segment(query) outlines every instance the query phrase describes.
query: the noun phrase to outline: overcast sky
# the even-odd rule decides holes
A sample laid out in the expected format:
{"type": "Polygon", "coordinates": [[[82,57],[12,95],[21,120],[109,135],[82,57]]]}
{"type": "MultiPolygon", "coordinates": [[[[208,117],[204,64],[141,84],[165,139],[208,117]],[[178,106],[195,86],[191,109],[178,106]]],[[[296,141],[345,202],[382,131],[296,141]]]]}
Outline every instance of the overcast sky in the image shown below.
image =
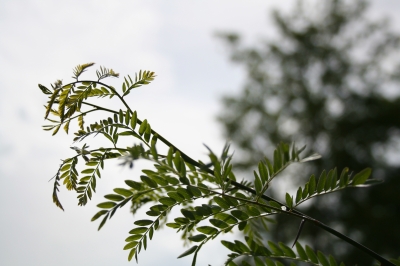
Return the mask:
{"type": "MultiPolygon", "coordinates": [[[[202,144],[205,143],[216,151],[221,149],[225,141],[215,120],[219,108],[221,95],[237,92],[243,79],[241,69],[229,63],[228,55],[220,41],[214,36],[217,31],[238,31],[251,41],[263,36],[274,36],[274,28],[267,17],[272,7],[288,10],[294,1],[229,0],[215,1],[152,1],[123,0],[105,1],[55,1],[3,0],[0,5],[0,93],[0,265],[135,265],[127,261],[128,252],[123,250],[124,240],[140,215],[132,217],[128,207],[117,212],[101,231],[97,231],[98,223],[91,223],[90,219],[97,211],[96,205],[116,186],[124,186],[124,179],[137,177],[140,169],[130,170],[117,167],[117,162],[110,162],[98,185],[98,193],[86,207],[77,207],[76,194],[61,189],[60,197],[66,210],[62,212],[51,202],[52,182],[47,182],[55,173],[61,159],[72,156],[73,152],[69,149],[73,137],[62,132],[53,138],[49,132],[42,131],[45,97],[37,87],[38,82],[47,86],[58,78],[68,82],[76,65],[89,62],[112,68],[123,76],[144,69],[155,71],[158,76],[152,85],[143,87],[131,93],[128,100],[132,107],[137,110],[140,117],[149,119],[152,127],[194,158],[203,158],[206,152],[202,144]]],[[[191,258],[176,260],[184,250],[178,236],[171,228],[157,232],[147,251],[140,254],[139,265],[189,265],[191,258]]],[[[221,265],[225,259],[226,249],[221,247],[218,240],[208,244],[199,254],[198,265],[221,265]]],[[[394,16],[400,12],[400,2],[395,0],[374,0],[371,10],[371,16],[394,16]]],[[[84,74],[89,78],[94,69],[84,74]]],[[[230,239],[231,234],[218,239],[230,239]]],[[[120,80],[113,80],[113,84],[119,84],[120,80]]]]}

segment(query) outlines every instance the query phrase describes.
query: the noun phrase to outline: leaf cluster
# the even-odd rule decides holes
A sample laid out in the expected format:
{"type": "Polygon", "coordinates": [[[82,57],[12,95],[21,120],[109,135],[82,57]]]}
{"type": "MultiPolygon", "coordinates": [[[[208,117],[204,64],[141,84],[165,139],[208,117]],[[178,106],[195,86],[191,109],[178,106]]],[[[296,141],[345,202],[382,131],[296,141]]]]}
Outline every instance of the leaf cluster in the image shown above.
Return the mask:
{"type": "Polygon", "coordinates": [[[256,266],[262,265],[273,266],[284,266],[278,259],[285,259],[291,261],[291,266],[296,265],[293,261],[304,262],[311,265],[330,266],[345,266],[344,262],[338,264],[332,255],[327,256],[320,251],[315,252],[312,248],[307,245],[304,248],[300,243],[296,242],[296,246],[297,256],[293,249],[281,242],[277,243],[271,241],[267,241],[267,245],[262,245],[258,244],[248,237],[246,237],[246,243],[236,240],[233,242],[222,240],[221,243],[227,248],[233,252],[227,256],[230,258],[227,260],[226,265],[231,266],[243,265],[244,266],[250,265],[245,259],[238,264],[233,260],[241,257],[251,257],[256,266]]]}
{"type": "MultiPolygon", "coordinates": [[[[256,265],[283,265],[277,259],[287,259],[301,261],[314,265],[338,265],[332,256],[326,257],[320,250],[316,253],[308,246],[303,247],[297,241],[300,231],[295,239],[297,254],[283,243],[276,243],[266,240],[260,231],[268,230],[267,222],[273,222],[272,217],[281,214],[291,215],[316,225],[352,243],[343,235],[297,210],[297,206],[313,197],[337,191],[349,187],[359,187],[372,184],[377,181],[368,179],[372,171],[368,168],[352,176],[346,167],[338,179],[336,169],[321,173],[318,183],[313,174],[307,183],[298,189],[295,199],[287,193],[284,204],[268,195],[267,191],[276,177],[292,164],[308,162],[320,158],[317,153],[304,158],[300,156],[306,147],[298,149],[295,144],[279,143],[273,154],[273,159],[265,158],[259,162],[258,169],[254,171],[254,179],[250,181],[242,180],[238,182],[235,174],[229,145],[225,146],[221,154],[217,155],[208,146],[208,163],[192,159],[154,130],[147,119],[139,119],[137,111],[132,110],[123,98],[133,89],[150,83],[156,77],[152,71],[141,71],[135,75],[134,82],[129,76],[125,78],[120,93],[113,87],[99,81],[104,78],[117,76],[114,71],[102,67],[97,72],[98,81],[80,81],[79,77],[92,63],[77,66],[74,70],[75,81],[66,85],[56,82],[53,86],[53,92],[39,84],[40,89],[49,99],[46,108],[45,118],[54,124],[43,127],[47,130],[52,130],[55,135],[62,124],[67,134],[70,121],[77,119],[79,128],[74,134],[74,142],[82,142],[90,135],[103,137],[111,146],[90,149],[86,142],[81,148],[75,146],[71,147],[77,155],[63,160],[54,178],[53,200],[57,206],[63,209],[57,194],[61,181],[67,189],[77,192],[78,205],[85,206],[96,191],[96,184],[101,179],[106,160],[120,158],[122,163],[132,168],[135,160],[147,160],[153,163],[153,169],[143,169],[141,175],[134,179],[125,180],[126,187],[113,189],[113,192],[104,196],[105,201],[96,205],[100,210],[93,216],[92,221],[100,219],[99,230],[113,217],[117,210],[130,203],[133,215],[141,208],[147,208],[146,216],[136,220],[125,241],[124,249],[129,251],[128,261],[135,257],[136,261],[142,249],[146,250],[149,242],[160,227],[164,224],[180,233],[185,242],[194,244],[177,258],[193,255],[192,265],[196,264],[198,254],[204,245],[219,236],[237,229],[245,234],[246,243],[236,240],[232,242],[222,240],[222,244],[232,252],[229,256],[226,265],[237,265],[235,260],[240,257],[252,257],[256,265]],[[118,111],[89,102],[94,96],[99,97],[117,97],[124,107],[118,111]],[[84,117],[95,111],[101,111],[109,114],[103,119],[92,122],[84,127],[84,117]],[[119,147],[119,137],[131,137],[138,142],[129,147],[119,147]],[[178,208],[181,214],[176,217],[170,217],[172,208],[178,208]],[[159,144],[166,146],[167,153],[163,154],[158,151],[159,144]],[[83,162],[83,170],[77,171],[78,161],[83,162]],[[50,114],[57,119],[48,119],[50,114]],[[263,229],[255,229],[261,224],[263,229]]],[[[378,260],[386,262],[383,258],[377,255],[378,260]]],[[[241,265],[248,265],[244,260],[241,265]]]]}

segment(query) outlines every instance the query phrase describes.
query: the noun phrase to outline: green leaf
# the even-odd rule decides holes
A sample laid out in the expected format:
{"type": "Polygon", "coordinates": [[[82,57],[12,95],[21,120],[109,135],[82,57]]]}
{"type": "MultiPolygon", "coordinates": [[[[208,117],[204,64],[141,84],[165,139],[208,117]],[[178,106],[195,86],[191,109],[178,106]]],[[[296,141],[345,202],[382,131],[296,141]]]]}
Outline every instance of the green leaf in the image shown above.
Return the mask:
{"type": "Polygon", "coordinates": [[[241,232],[242,231],[246,228],[247,222],[248,221],[242,221],[244,222],[240,222],[238,226],[238,228],[241,232]]]}
{"type": "Polygon", "coordinates": [[[173,167],[173,158],[174,150],[172,146],[171,146],[168,151],[167,158],[167,162],[170,167],[173,167]]]}
{"type": "Polygon", "coordinates": [[[136,241],[132,241],[130,242],[124,246],[123,250],[124,248],[124,250],[131,249],[137,246],[138,242],[136,241]]]}
{"type": "Polygon", "coordinates": [[[236,218],[228,214],[224,213],[219,213],[215,215],[215,218],[223,221],[229,224],[235,224],[239,221],[236,218]]]}
{"type": "Polygon", "coordinates": [[[102,210],[98,212],[92,217],[91,221],[95,221],[96,220],[100,217],[108,212],[107,210],[102,210]]]}
{"type": "Polygon", "coordinates": [[[365,168],[365,169],[356,174],[353,178],[352,185],[355,186],[364,184],[367,180],[371,174],[371,168],[365,168]]]}
{"type": "Polygon", "coordinates": [[[128,261],[132,261],[131,260],[133,257],[136,251],[136,249],[131,249],[131,250],[128,257],[128,261]]]}
{"type": "Polygon", "coordinates": [[[286,193],[285,197],[286,205],[290,208],[288,209],[292,209],[293,205],[293,198],[287,193],[286,193]]]}
{"type": "Polygon", "coordinates": [[[308,254],[309,259],[314,263],[318,263],[318,259],[316,255],[312,249],[307,245],[306,246],[306,251],[305,249],[307,256],[308,254]]]}
{"type": "Polygon", "coordinates": [[[228,241],[222,240],[221,241],[221,242],[225,247],[234,252],[239,253],[240,253],[240,251],[236,245],[237,244],[228,241]]]}
{"type": "Polygon", "coordinates": [[[148,123],[145,130],[144,137],[145,141],[148,142],[149,142],[151,135],[151,127],[149,123],[148,123]]]}
{"type": "Polygon", "coordinates": [[[196,220],[196,216],[195,216],[193,211],[188,210],[184,209],[181,209],[181,213],[187,218],[191,220],[196,220]]]}
{"type": "Polygon", "coordinates": [[[117,201],[121,201],[125,199],[125,198],[119,195],[113,194],[107,194],[109,195],[105,195],[104,197],[109,200],[115,201],[119,202],[117,201]]]}
{"type": "Polygon", "coordinates": [[[153,222],[152,220],[148,220],[144,219],[145,220],[139,220],[134,222],[135,225],[142,226],[146,226],[152,224],[153,222]]]}
{"type": "Polygon", "coordinates": [[[274,243],[270,241],[268,241],[268,245],[269,245],[274,255],[280,256],[284,256],[285,255],[283,251],[274,243]]]}
{"type": "Polygon", "coordinates": [[[207,238],[207,236],[203,234],[197,234],[199,235],[195,235],[188,238],[190,240],[196,242],[200,242],[207,238]]]}
{"type": "Polygon", "coordinates": [[[179,256],[177,257],[180,258],[181,258],[189,255],[193,253],[198,247],[196,244],[195,246],[194,246],[187,250],[179,256]]]}
{"type": "Polygon", "coordinates": [[[123,123],[124,119],[124,115],[122,110],[120,108],[119,113],[119,123],[123,123]]]}
{"type": "Polygon", "coordinates": [[[136,136],[136,133],[135,133],[131,131],[124,131],[117,134],[120,136],[133,136],[131,135],[136,136]]]}
{"type": "Polygon", "coordinates": [[[315,193],[316,183],[315,176],[313,175],[312,174],[308,183],[309,187],[308,185],[308,190],[309,196],[311,196],[315,193]]]}
{"type": "Polygon", "coordinates": [[[117,205],[115,202],[105,202],[98,204],[97,207],[105,209],[108,209],[112,208],[117,205]]]}
{"type": "Polygon", "coordinates": [[[239,250],[243,252],[248,253],[250,252],[250,250],[243,242],[236,240],[234,241],[239,250]]]}
{"type": "Polygon", "coordinates": [[[164,210],[168,209],[168,206],[164,205],[155,205],[149,208],[153,211],[160,212],[166,211],[164,210]]]}
{"type": "Polygon", "coordinates": [[[137,182],[132,180],[125,180],[125,183],[132,188],[139,191],[142,190],[142,183],[137,182]]]}
{"type": "Polygon", "coordinates": [[[331,190],[333,190],[337,185],[337,170],[335,167],[333,171],[332,169],[332,177],[331,186],[331,190]]]}
{"type": "Polygon", "coordinates": [[[183,188],[177,188],[177,190],[176,190],[180,195],[184,196],[185,199],[191,199],[193,196],[189,191],[183,188]]]}
{"type": "Polygon", "coordinates": [[[125,113],[125,121],[124,119],[125,125],[129,125],[131,116],[131,113],[128,109],[125,113]]]}
{"type": "Polygon", "coordinates": [[[295,258],[296,256],[296,255],[291,248],[285,245],[284,243],[280,242],[278,244],[280,248],[284,253],[287,256],[291,258],[295,258]]]}
{"type": "Polygon", "coordinates": [[[105,216],[99,225],[98,230],[99,230],[103,227],[107,220],[109,216],[109,214],[105,215],[105,216]]]}
{"type": "Polygon", "coordinates": [[[69,120],[65,123],[64,128],[65,132],[68,134],[69,129],[69,125],[71,120],[69,120]]]}
{"type": "Polygon", "coordinates": [[[256,257],[252,258],[254,259],[254,264],[255,262],[256,266],[264,266],[264,262],[258,257],[256,257]]]}
{"type": "Polygon", "coordinates": [[[135,128],[137,124],[137,113],[138,112],[134,111],[131,118],[130,123],[131,128],[134,129],[135,129],[135,128]]]}
{"type": "Polygon", "coordinates": [[[126,242],[130,242],[138,240],[142,238],[142,236],[140,235],[132,235],[128,237],[125,239],[126,242]]]}
{"type": "Polygon", "coordinates": [[[158,185],[155,181],[150,178],[146,176],[142,175],[141,177],[140,175],[141,180],[150,187],[153,188],[157,188],[158,186],[158,185]]]}
{"type": "Polygon", "coordinates": [[[165,176],[165,178],[168,182],[169,183],[173,185],[178,185],[180,183],[178,179],[174,177],[165,176]]]}
{"type": "Polygon", "coordinates": [[[186,199],[178,193],[174,191],[172,192],[168,192],[167,195],[172,198],[178,202],[182,202],[186,199]]]}
{"type": "Polygon", "coordinates": [[[234,198],[229,197],[225,196],[222,196],[223,198],[230,206],[235,207],[239,204],[238,200],[237,200],[234,198]]]}
{"type": "Polygon", "coordinates": [[[196,206],[195,209],[197,214],[201,216],[208,216],[212,214],[212,209],[208,206],[205,204],[201,205],[203,206],[196,206]]]}
{"type": "Polygon", "coordinates": [[[164,198],[160,198],[159,201],[161,203],[165,205],[170,206],[174,205],[176,202],[176,200],[172,198],[168,197],[162,197],[164,198]]]}
{"type": "Polygon", "coordinates": [[[195,197],[201,197],[202,195],[201,190],[196,187],[191,186],[187,186],[188,192],[189,190],[191,194],[192,193],[195,197]]]}
{"type": "Polygon", "coordinates": [[[177,217],[179,218],[175,218],[174,221],[179,224],[184,225],[188,224],[190,221],[188,218],[182,217],[177,217]]]}
{"type": "Polygon", "coordinates": [[[302,189],[303,188],[299,187],[296,194],[296,201],[295,199],[296,203],[297,204],[302,198],[302,189]]]}
{"type": "Polygon", "coordinates": [[[179,224],[175,223],[166,223],[166,227],[167,226],[171,228],[177,229],[181,227],[179,224]]]}
{"type": "Polygon", "coordinates": [[[80,172],[83,174],[90,174],[94,172],[96,170],[94,169],[86,169],[80,172]]]}
{"type": "Polygon", "coordinates": [[[151,210],[152,211],[148,211],[145,213],[149,216],[159,216],[160,214],[160,212],[159,211],[155,211],[151,210]]]}
{"type": "Polygon", "coordinates": [[[147,235],[144,235],[143,238],[143,246],[146,251],[147,248],[147,235]]]}
{"type": "Polygon", "coordinates": [[[232,209],[231,214],[238,219],[244,221],[242,220],[247,220],[249,217],[246,213],[240,210],[233,210],[232,209]]]}
{"type": "Polygon", "coordinates": [[[112,190],[118,194],[122,195],[126,197],[129,197],[133,195],[133,192],[129,190],[122,188],[114,188],[116,189],[112,190]]]}
{"type": "Polygon", "coordinates": [[[310,184],[306,183],[304,188],[302,192],[302,198],[305,199],[306,199],[308,195],[308,191],[309,185],[310,184]]]}
{"type": "Polygon", "coordinates": [[[325,170],[324,170],[321,175],[318,181],[317,189],[317,193],[321,193],[324,190],[325,186],[326,178],[326,174],[325,170]]]}
{"type": "Polygon", "coordinates": [[[141,124],[139,128],[139,132],[138,130],[140,136],[142,136],[144,133],[147,127],[148,121],[147,123],[147,119],[145,119],[141,124]]]}
{"type": "Polygon", "coordinates": [[[329,173],[327,175],[324,188],[325,191],[328,191],[331,187],[333,175],[332,176],[332,171],[329,171],[329,173]]]}
{"type": "Polygon", "coordinates": [[[265,261],[266,261],[266,265],[269,266],[275,266],[277,265],[273,262],[275,261],[270,260],[272,259],[266,258],[265,261]]]}
{"type": "Polygon", "coordinates": [[[325,256],[321,251],[317,251],[317,256],[319,261],[322,266],[330,266],[330,264],[325,256]]]}
{"type": "Polygon", "coordinates": [[[259,210],[255,207],[251,206],[247,206],[247,214],[248,214],[252,216],[259,216],[261,214],[259,210]]]}
{"type": "Polygon", "coordinates": [[[218,231],[219,230],[214,227],[208,226],[201,226],[195,229],[200,232],[208,235],[212,235],[217,233],[218,231]]]}
{"type": "Polygon", "coordinates": [[[296,244],[296,249],[299,256],[302,260],[308,260],[308,257],[305,251],[301,245],[301,243],[300,245],[297,241],[296,244]]]}
{"type": "MultiPolygon", "coordinates": [[[[71,164],[65,164],[61,167],[60,171],[64,172],[65,171],[70,169],[71,168],[71,164]]],[[[97,163],[96,164],[97,166],[97,163]]]]}
{"type": "Polygon", "coordinates": [[[216,219],[210,219],[209,222],[216,227],[223,229],[229,226],[228,225],[228,224],[223,221],[216,219]]]}
{"type": "Polygon", "coordinates": [[[157,175],[154,175],[151,177],[153,181],[155,181],[158,185],[162,186],[166,186],[168,185],[168,181],[157,175]]]}
{"type": "Polygon", "coordinates": [[[44,94],[52,94],[52,93],[49,89],[44,86],[40,84],[38,84],[39,87],[44,94]]]}
{"type": "Polygon", "coordinates": [[[339,185],[340,187],[344,187],[347,186],[349,180],[349,176],[348,173],[349,169],[347,167],[343,169],[341,175],[340,174],[339,185]]]}
{"type": "MultiPolygon", "coordinates": [[[[329,255],[329,260],[330,266],[337,266],[337,262],[336,261],[332,255],[329,255]]],[[[400,264],[398,265],[400,266],[400,264]]]]}
{"type": "Polygon", "coordinates": [[[135,228],[129,231],[129,234],[138,235],[140,235],[146,232],[149,229],[146,227],[138,227],[136,228],[135,228]]]}
{"type": "MultiPolygon", "coordinates": [[[[182,184],[186,185],[190,185],[190,181],[185,175],[181,173],[181,175],[184,177],[180,177],[179,180],[182,184]]],[[[181,170],[186,168],[184,167],[182,167],[181,170]]]]}
{"type": "Polygon", "coordinates": [[[271,163],[267,158],[264,158],[267,165],[270,178],[272,177],[275,172],[271,163]]]}
{"type": "Polygon", "coordinates": [[[173,159],[173,162],[175,166],[175,169],[179,172],[181,172],[181,169],[183,161],[182,159],[179,151],[177,151],[176,150],[175,155],[173,159]]]}
{"type": "Polygon", "coordinates": [[[267,182],[269,177],[268,175],[268,171],[266,166],[261,160],[258,165],[259,172],[262,182],[262,183],[266,183],[267,182]]]}
{"type": "Polygon", "coordinates": [[[254,182],[254,186],[257,193],[258,194],[260,194],[262,189],[262,185],[261,180],[257,173],[256,172],[255,170],[254,173],[255,178],[254,182]]]}
{"type": "Polygon", "coordinates": [[[214,196],[213,199],[220,207],[224,209],[228,209],[230,206],[224,199],[218,196],[214,196]]]}

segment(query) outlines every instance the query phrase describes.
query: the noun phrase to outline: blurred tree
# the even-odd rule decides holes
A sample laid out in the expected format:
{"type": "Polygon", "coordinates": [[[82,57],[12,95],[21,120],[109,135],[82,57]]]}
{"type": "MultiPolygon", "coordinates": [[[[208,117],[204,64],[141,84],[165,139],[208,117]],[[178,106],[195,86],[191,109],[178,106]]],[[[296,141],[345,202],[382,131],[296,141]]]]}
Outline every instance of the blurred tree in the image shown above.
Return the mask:
{"type": "MultiPolygon", "coordinates": [[[[399,156],[400,122],[400,90],[399,86],[400,68],[396,59],[399,46],[399,36],[389,30],[387,21],[371,22],[368,18],[366,1],[360,0],[354,1],[330,0],[315,4],[299,2],[291,16],[274,11],[273,18],[280,36],[279,41],[264,41],[252,48],[242,44],[239,34],[221,34],[229,47],[233,62],[244,66],[247,76],[242,92],[238,95],[229,95],[223,99],[223,111],[219,118],[224,127],[226,137],[232,141],[241,160],[234,165],[243,169],[255,168],[257,162],[281,140],[306,143],[310,149],[323,154],[323,159],[315,162],[310,170],[314,173],[337,166],[339,170],[346,166],[356,171],[368,166],[373,167],[375,176],[386,181],[381,185],[361,191],[347,191],[342,193],[338,201],[334,202],[329,197],[314,204],[305,212],[335,227],[339,225],[341,231],[384,255],[395,256],[400,249],[400,162],[399,156]]],[[[364,256],[362,263],[357,251],[335,239],[328,239],[324,231],[311,231],[307,224],[301,237],[333,254],[342,256],[350,265],[354,265],[357,257],[358,265],[371,265],[371,260],[364,256]]],[[[277,241],[292,242],[298,228],[286,217],[279,217],[281,230],[273,230],[270,236],[277,241]]]]}

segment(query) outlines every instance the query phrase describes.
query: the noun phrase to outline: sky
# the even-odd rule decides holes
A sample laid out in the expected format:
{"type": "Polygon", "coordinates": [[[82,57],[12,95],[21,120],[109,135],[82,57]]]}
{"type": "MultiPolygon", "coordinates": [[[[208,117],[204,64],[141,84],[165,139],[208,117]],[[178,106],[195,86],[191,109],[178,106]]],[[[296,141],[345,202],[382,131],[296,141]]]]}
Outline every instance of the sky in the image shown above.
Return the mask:
{"type": "MultiPolygon", "coordinates": [[[[71,80],[72,70],[77,64],[95,62],[96,66],[85,73],[85,77],[94,77],[96,68],[103,66],[112,68],[123,76],[132,75],[141,69],[156,71],[157,77],[152,84],[133,91],[127,101],[138,113],[141,119],[147,118],[154,129],[188,154],[195,158],[205,158],[206,152],[203,143],[219,152],[225,143],[221,129],[215,118],[221,107],[221,96],[237,93],[245,77],[241,68],[230,63],[229,56],[222,43],[216,36],[216,32],[233,31],[241,33],[249,42],[274,37],[274,29],[268,15],[273,7],[288,11],[295,1],[228,0],[214,1],[154,1],[123,0],[59,1],[3,0],[0,5],[0,93],[0,265],[132,265],[137,263],[127,261],[128,252],[122,250],[129,231],[134,227],[133,222],[141,218],[145,210],[132,218],[128,206],[118,211],[99,233],[97,229],[98,223],[89,221],[98,210],[96,205],[104,200],[102,196],[109,193],[116,187],[124,187],[123,180],[139,178],[141,163],[132,170],[119,167],[117,162],[108,163],[96,195],[86,207],[77,207],[76,194],[61,189],[60,198],[65,209],[64,213],[54,205],[51,198],[53,182],[47,182],[56,173],[61,159],[74,155],[70,147],[73,137],[62,132],[53,137],[40,127],[45,123],[43,106],[47,99],[37,87],[38,83],[48,86],[57,79],[61,79],[66,83],[71,80]]],[[[139,265],[190,265],[191,257],[176,259],[187,247],[183,247],[178,235],[170,228],[156,233],[147,250],[139,255],[139,265]]],[[[207,245],[199,254],[198,265],[222,265],[228,251],[218,242],[222,239],[232,239],[233,235],[228,234],[207,245]]],[[[400,10],[400,2],[393,0],[374,0],[370,10],[371,17],[394,17],[400,10]]],[[[108,81],[120,87],[121,79],[108,81]]],[[[393,25],[400,25],[398,18],[393,25]]]]}

